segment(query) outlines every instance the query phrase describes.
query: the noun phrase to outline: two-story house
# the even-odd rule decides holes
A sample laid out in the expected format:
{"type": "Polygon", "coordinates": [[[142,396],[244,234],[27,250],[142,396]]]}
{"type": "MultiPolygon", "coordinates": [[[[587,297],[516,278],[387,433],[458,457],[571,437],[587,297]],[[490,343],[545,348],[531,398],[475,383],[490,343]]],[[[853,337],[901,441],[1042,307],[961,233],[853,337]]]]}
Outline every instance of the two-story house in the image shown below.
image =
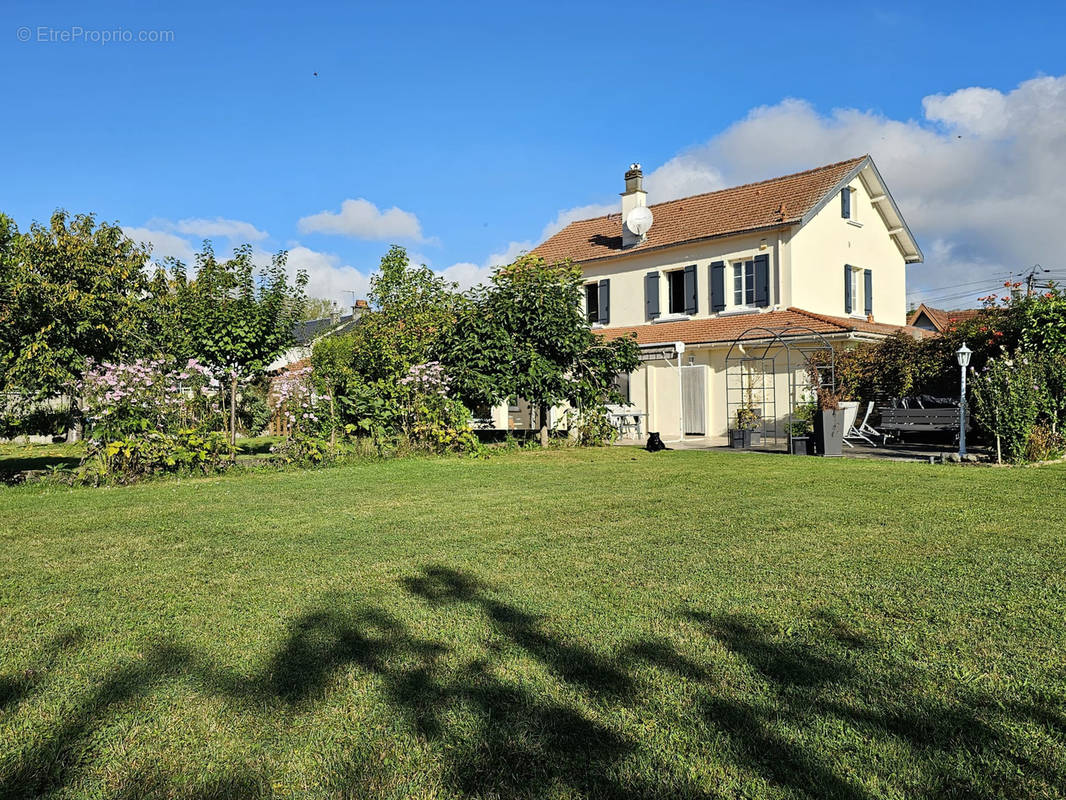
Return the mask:
{"type": "MultiPolygon", "coordinates": [[[[590,321],[607,337],[634,336],[642,351],[642,365],[622,384],[632,406],[646,416],[647,430],[660,431],[665,438],[724,436],[732,425],[727,392],[727,354],[738,336],[755,327],[783,332],[799,350],[805,337],[840,344],[884,337],[906,327],[905,265],[922,261],[922,254],[871,157],[863,156],[803,172],[648,206],[641,168],[635,163],[626,173],[619,213],[573,222],[532,251],[551,263],[568,259],[580,267],[585,278],[585,302],[590,321]],[[688,389],[681,374],[690,367],[688,389]]],[[[773,392],[790,391],[787,376],[782,376],[773,392]]]]}

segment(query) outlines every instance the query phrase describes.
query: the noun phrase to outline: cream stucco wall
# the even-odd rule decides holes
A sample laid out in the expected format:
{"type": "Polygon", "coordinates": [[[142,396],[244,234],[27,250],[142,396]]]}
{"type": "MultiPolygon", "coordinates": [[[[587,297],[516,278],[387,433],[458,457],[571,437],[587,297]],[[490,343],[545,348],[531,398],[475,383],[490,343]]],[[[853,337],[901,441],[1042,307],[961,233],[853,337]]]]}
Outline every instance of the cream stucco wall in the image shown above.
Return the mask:
{"type": "MultiPolygon", "coordinates": [[[[660,322],[687,318],[696,319],[717,316],[710,311],[710,264],[715,261],[747,260],[763,252],[770,256],[770,304],[778,304],[776,288],[787,284],[787,275],[777,275],[779,263],[788,261],[789,231],[772,230],[749,235],[709,240],[702,243],[655,251],[640,252],[624,255],[601,263],[597,262],[580,265],[586,282],[610,279],[610,327],[650,324],[646,317],[644,279],[648,271],[659,271],[660,322]],[[698,309],[696,314],[678,317],[668,314],[669,292],[665,273],[695,264],[697,268],[698,309]]],[[[727,277],[727,295],[731,296],[731,283],[727,277]]]]}
{"type": "MultiPolygon", "coordinates": [[[[794,233],[791,244],[791,305],[810,311],[844,317],[844,264],[871,270],[873,283],[873,317],[878,322],[899,325],[906,324],[905,260],[880,214],[870,200],[870,195],[861,177],[852,180],[852,220],[841,218],[839,197],[833,197],[809,222],[794,233]]],[[[853,312],[857,317],[865,317],[861,294],[855,301],[853,312]]]]}

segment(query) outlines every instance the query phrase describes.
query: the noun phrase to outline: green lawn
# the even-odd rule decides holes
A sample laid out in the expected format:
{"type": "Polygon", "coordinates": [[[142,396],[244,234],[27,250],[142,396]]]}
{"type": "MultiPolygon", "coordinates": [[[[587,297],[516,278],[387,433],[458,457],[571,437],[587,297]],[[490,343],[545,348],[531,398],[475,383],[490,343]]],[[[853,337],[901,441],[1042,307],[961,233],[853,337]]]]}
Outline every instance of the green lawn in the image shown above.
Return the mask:
{"type": "Polygon", "coordinates": [[[4,488],[0,497],[0,797],[628,797],[980,797],[1062,797],[1066,776],[1066,467],[993,469],[701,452],[660,453],[616,449],[513,452],[484,461],[417,459],[183,481],[166,480],[120,489],[4,488]]]}

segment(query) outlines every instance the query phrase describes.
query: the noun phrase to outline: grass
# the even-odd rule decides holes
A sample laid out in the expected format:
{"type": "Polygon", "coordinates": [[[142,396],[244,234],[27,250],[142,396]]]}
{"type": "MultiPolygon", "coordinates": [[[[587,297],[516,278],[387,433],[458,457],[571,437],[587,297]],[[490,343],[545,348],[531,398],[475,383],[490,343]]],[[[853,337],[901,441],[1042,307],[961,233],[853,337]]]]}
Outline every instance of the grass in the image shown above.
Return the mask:
{"type": "Polygon", "coordinates": [[[1053,797],[1066,788],[1066,466],[1004,470],[701,452],[660,453],[615,448],[513,453],[483,461],[415,459],[91,490],[33,486],[0,489],[0,797],[706,798],[721,797],[1053,797]]]}

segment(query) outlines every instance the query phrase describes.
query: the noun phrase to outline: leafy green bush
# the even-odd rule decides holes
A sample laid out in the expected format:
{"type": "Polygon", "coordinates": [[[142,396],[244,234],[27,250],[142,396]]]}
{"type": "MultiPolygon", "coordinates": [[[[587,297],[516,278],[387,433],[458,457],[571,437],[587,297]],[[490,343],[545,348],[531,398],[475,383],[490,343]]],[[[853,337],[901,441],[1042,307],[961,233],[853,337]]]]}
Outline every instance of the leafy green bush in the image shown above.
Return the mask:
{"type": "Polygon", "coordinates": [[[576,433],[577,443],[583,446],[602,446],[610,444],[618,438],[619,432],[615,425],[610,421],[609,413],[604,405],[590,405],[576,411],[569,412],[569,425],[576,433]]]}
{"type": "Polygon", "coordinates": [[[996,438],[997,460],[1020,462],[1025,460],[1030,436],[1040,417],[1041,408],[1046,405],[1042,366],[1033,358],[1023,353],[1017,353],[1012,356],[1005,354],[997,358],[991,358],[980,371],[974,371],[971,386],[974,414],[983,427],[996,438]]]}
{"type": "Polygon", "coordinates": [[[282,463],[289,464],[318,465],[332,458],[329,440],[319,435],[306,433],[299,430],[295,430],[270,448],[270,452],[282,463]]]}
{"type": "Polygon", "coordinates": [[[202,433],[192,429],[172,434],[150,431],[133,434],[123,439],[90,441],[84,460],[77,472],[77,478],[84,483],[127,483],[158,473],[198,473],[205,474],[220,470],[230,455],[228,441],[222,432],[202,433]]]}

